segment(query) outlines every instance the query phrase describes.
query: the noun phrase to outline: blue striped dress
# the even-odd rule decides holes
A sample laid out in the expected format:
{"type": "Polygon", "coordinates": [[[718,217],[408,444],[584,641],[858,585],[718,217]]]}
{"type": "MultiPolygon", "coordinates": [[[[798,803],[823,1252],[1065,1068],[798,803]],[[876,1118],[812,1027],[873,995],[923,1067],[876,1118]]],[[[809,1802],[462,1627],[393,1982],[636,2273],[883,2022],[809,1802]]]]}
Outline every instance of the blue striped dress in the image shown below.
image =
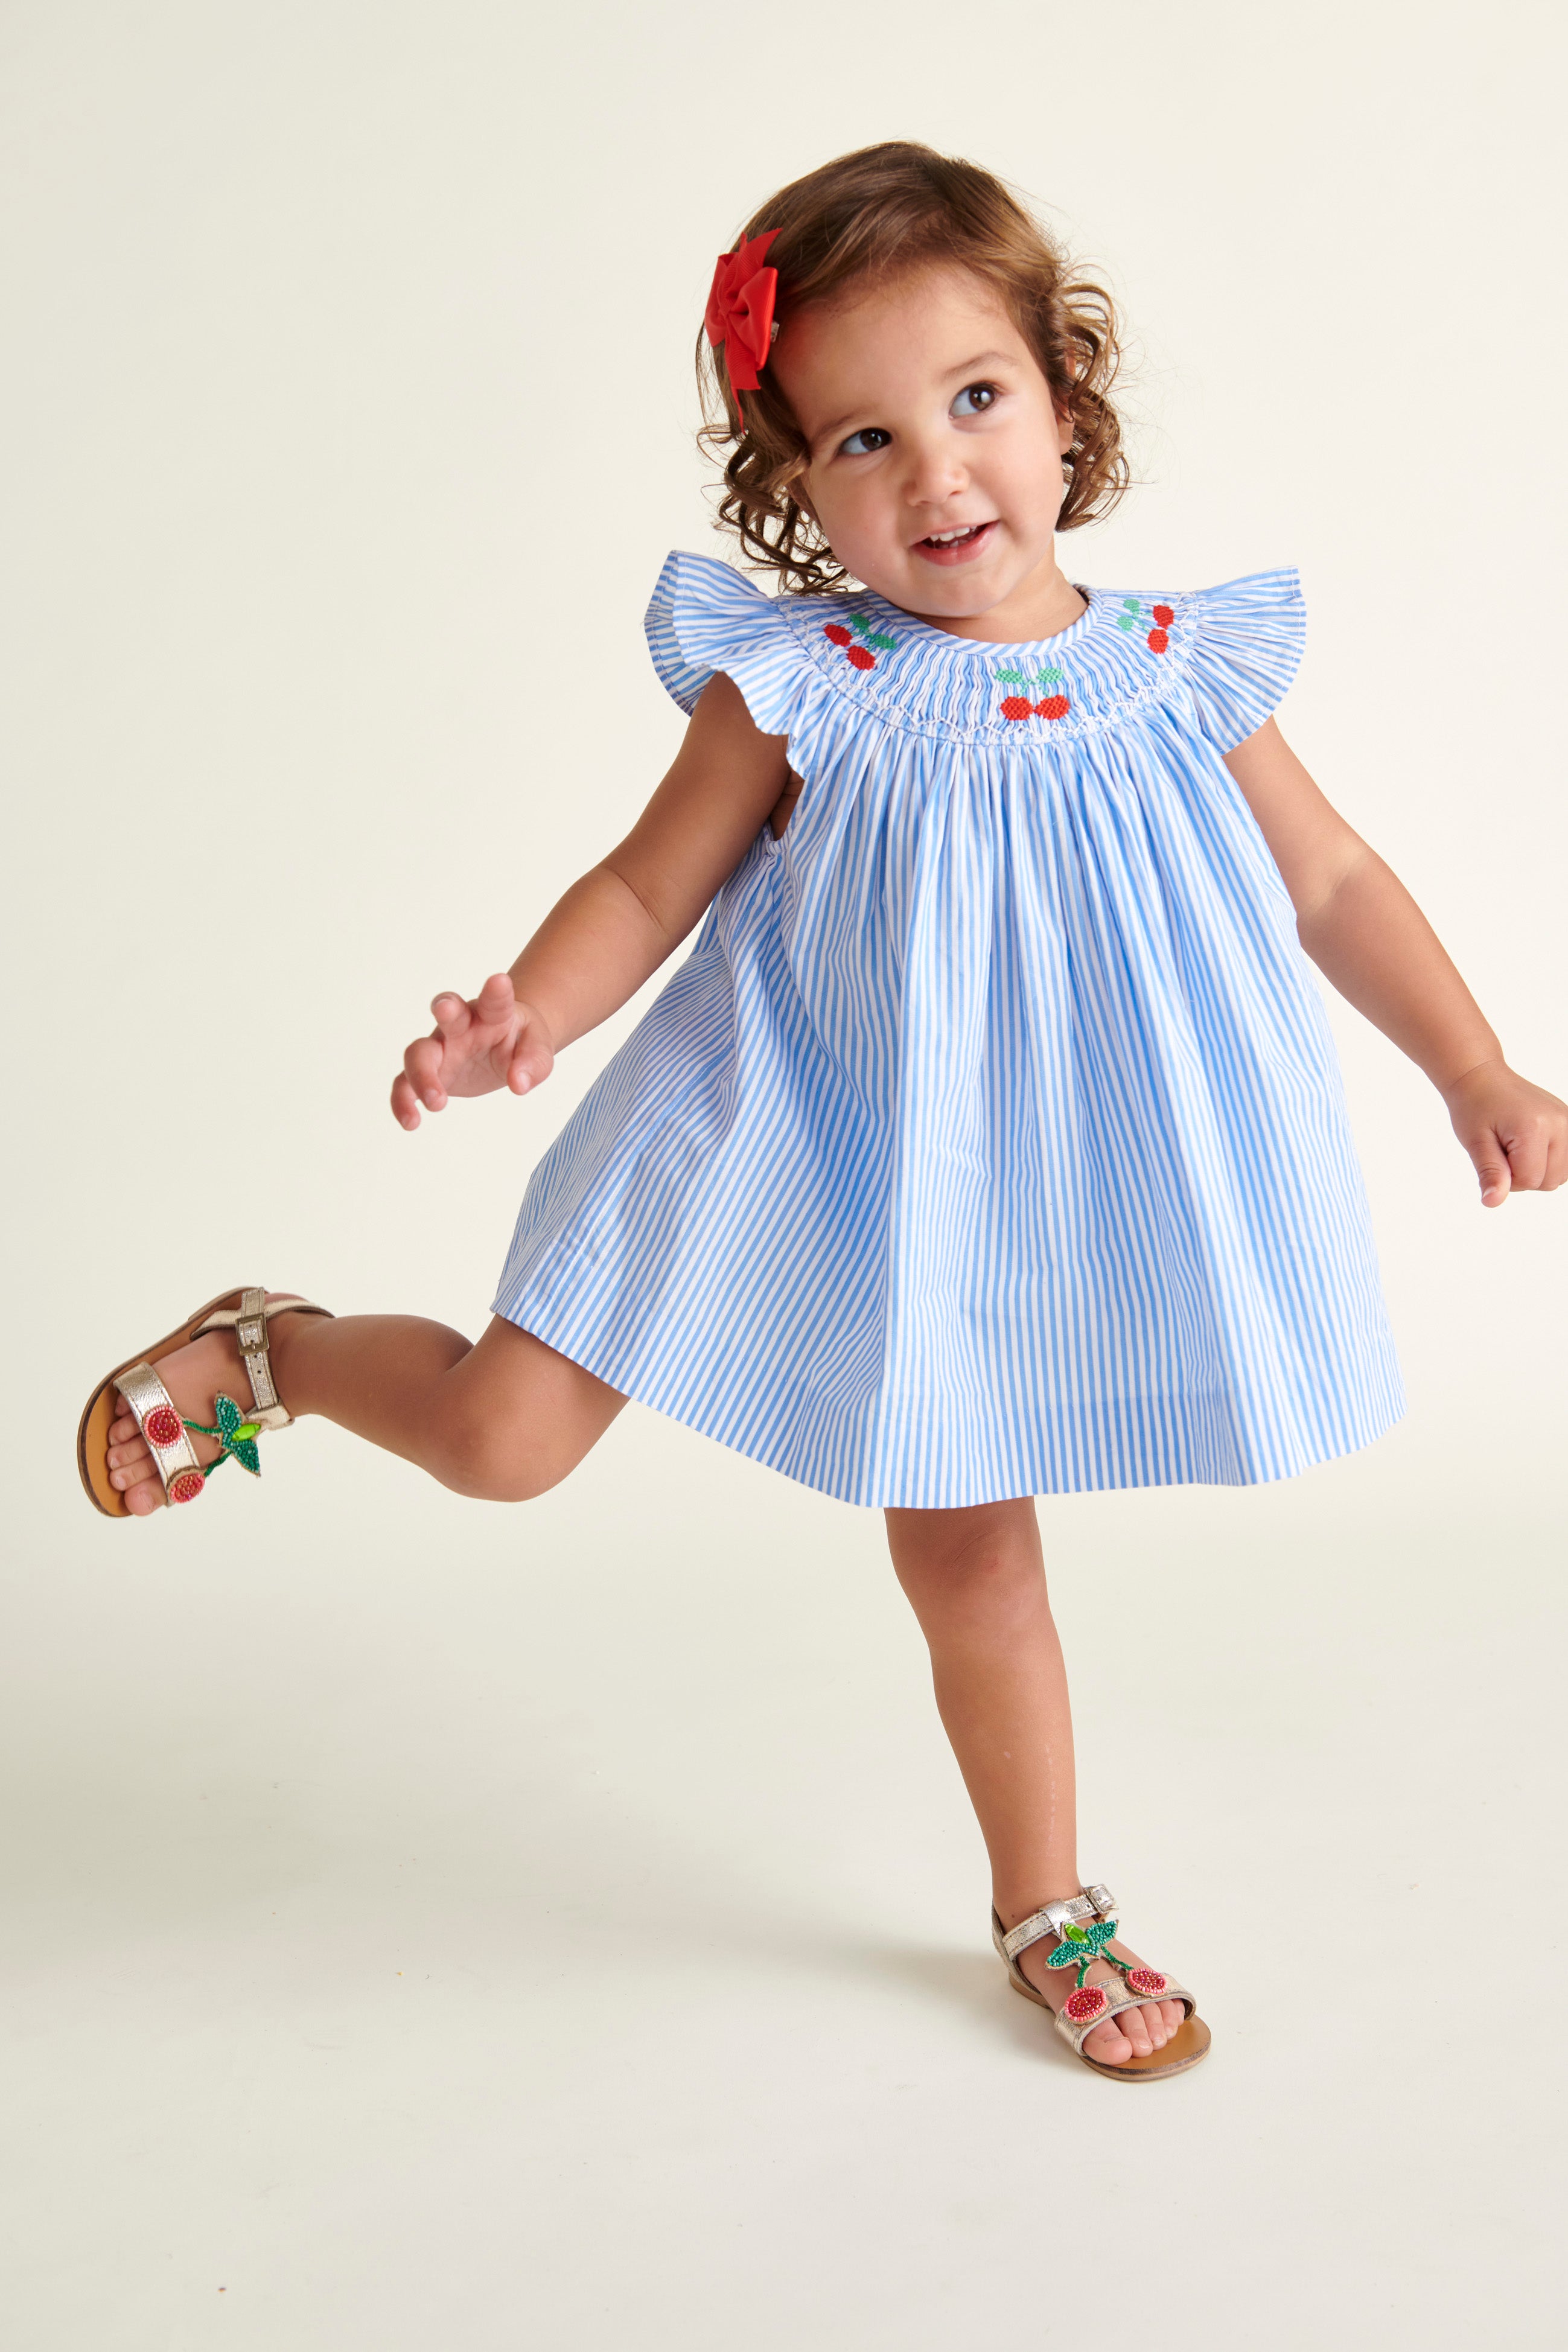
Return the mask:
{"type": "Polygon", "coordinates": [[[823,1492],[859,1504],[947,1507],[1023,1495],[1184,1482],[1247,1483],[1282,1476],[1368,1444],[1397,1419],[1403,1402],[1334,1050],[1279,872],[1221,757],[1264,722],[1298,667],[1304,614],[1293,571],[1166,597],[1086,590],[1088,612],[1046,643],[1002,646],[943,634],[878,598],[766,597],[725,563],[678,552],[664,566],[647,620],[658,673],[687,711],[716,671],[732,678],[762,730],[784,736],[804,788],[782,840],[765,828],[717,896],[690,952],[538,1165],[527,1191],[494,1308],[629,1396],[823,1492]]]}

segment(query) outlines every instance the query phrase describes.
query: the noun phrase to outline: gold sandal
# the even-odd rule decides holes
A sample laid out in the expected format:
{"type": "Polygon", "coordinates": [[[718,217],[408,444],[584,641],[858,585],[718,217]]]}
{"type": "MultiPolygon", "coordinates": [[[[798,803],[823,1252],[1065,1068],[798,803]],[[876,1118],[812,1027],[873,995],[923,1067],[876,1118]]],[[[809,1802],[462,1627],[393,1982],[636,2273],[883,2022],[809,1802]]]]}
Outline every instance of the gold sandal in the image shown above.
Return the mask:
{"type": "Polygon", "coordinates": [[[110,1486],[107,1461],[108,1432],[124,1401],[148,1446],[170,1505],[195,1500],[215,1471],[232,1456],[252,1475],[259,1475],[257,1435],[289,1425],[290,1417],[279,1400],[272,1376],[267,1325],[272,1318],[291,1311],[328,1317],[331,1311],[298,1297],[280,1297],[268,1303],[261,1288],[249,1287],[224,1292],[163,1338],[103,1377],[89,1397],[78,1428],[78,1466],[84,1490],[100,1513],[112,1517],[131,1516],[122,1491],[110,1486]],[[155,1363],[211,1331],[233,1329],[249,1382],[253,1402],[248,1413],[225,1393],[216,1399],[214,1427],[184,1420],[156,1371],[155,1363]],[[203,1469],[187,1433],[193,1430],[218,1440],[217,1457],[203,1469]]]}
{"type": "Polygon", "coordinates": [[[1159,2079],[1185,2071],[1206,2056],[1212,2040],[1207,2025],[1197,2016],[1194,1999],[1182,1984],[1161,1971],[1124,1962],[1108,1948],[1117,1928],[1114,1899],[1108,1888],[1096,1883],[1073,1897],[1051,1902],[1008,1931],[992,1909],[993,1942],[1006,1966],[1011,1988],[1051,2013],[1056,2029],[1083,2063],[1110,2079],[1139,2081],[1159,2079]],[[1082,2047],[1087,2035],[1124,2010],[1153,2000],[1180,2000],[1185,2012],[1182,2024],[1163,2048],[1119,2065],[1094,2059],[1082,2047]],[[1053,1969],[1077,1968],[1077,1984],[1058,2011],[1023,1975],[1016,1965],[1018,1954],[1048,1936],[1060,1939],[1047,1962],[1053,1969]],[[1114,1987],[1086,1982],[1089,1966],[1100,1959],[1119,1972],[1121,1981],[1114,1987]]]}

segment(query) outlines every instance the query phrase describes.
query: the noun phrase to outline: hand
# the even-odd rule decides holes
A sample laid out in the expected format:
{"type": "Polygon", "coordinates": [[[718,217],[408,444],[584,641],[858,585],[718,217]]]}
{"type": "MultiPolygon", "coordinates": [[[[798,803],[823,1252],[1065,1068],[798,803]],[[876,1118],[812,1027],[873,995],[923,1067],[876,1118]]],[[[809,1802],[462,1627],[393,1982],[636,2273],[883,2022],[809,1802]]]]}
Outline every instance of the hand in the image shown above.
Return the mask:
{"type": "Polygon", "coordinates": [[[1500,1206],[1511,1191],[1554,1190],[1568,1179],[1568,1105],[1520,1076],[1500,1059],[1479,1064],[1442,1090],[1456,1134],[1476,1166],[1485,1207],[1500,1206]]]}
{"type": "Polygon", "coordinates": [[[554,1052],[548,1026],[537,1009],[516,999],[510,976],[500,973],[488,979],[478,997],[469,1003],[448,992],[433,1000],[436,1030],[409,1045],[391,1095],[391,1108],[402,1127],[412,1132],[420,1125],[420,1106],[438,1112],[451,1096],[476,1096],[505,1087],[520,1096],[550,1076],[554,1052]]]}

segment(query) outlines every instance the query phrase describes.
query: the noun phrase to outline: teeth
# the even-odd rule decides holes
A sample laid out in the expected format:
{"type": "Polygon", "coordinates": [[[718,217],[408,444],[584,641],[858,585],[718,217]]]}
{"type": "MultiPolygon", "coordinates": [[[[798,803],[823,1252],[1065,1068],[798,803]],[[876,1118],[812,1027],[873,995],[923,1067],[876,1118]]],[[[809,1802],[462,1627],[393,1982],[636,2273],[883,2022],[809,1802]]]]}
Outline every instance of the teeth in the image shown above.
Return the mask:
{"type": "Polygon", "coordinates": [[[944,533],[928,535],[928,543],[939,545],[948,544],[963,538],[971,536],[982,526],[973,525],[959,528],[944,533]]]}

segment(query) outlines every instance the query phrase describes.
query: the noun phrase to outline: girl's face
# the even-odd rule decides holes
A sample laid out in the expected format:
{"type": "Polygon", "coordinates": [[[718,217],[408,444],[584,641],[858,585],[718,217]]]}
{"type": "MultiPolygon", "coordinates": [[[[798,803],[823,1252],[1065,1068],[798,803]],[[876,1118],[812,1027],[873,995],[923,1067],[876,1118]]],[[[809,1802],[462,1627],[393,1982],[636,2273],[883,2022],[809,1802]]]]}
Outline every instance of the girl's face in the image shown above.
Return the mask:
{"type": "Polygon", "coordinates": [[[994,292],[968,271],[943,265],[793,315],[782,328],[771,361],[809,448],[807,468],[792,489],[816,517],[841,564],[889,601],[957,634],[1000,641],[1050,635],[1083,608],[1056,566],[1053,532],[1064,493],[1062,461],[1072,430],[1055,412],[1047,383],[1026,341],[994,292]]]}

